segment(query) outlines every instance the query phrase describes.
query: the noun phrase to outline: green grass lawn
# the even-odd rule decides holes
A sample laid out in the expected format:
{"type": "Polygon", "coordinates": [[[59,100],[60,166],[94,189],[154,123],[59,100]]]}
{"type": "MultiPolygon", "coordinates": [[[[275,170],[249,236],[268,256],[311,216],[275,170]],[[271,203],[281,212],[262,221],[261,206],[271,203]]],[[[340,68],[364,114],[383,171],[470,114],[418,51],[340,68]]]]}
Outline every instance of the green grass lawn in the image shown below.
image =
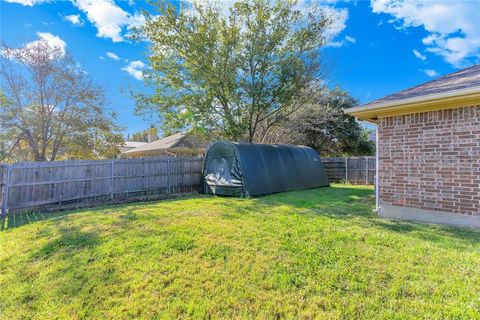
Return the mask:
{"type": "Polygon", "coordinates": [[[379,219],[372,212],[374,202],[372,188],[335,185],[330,188],[280,194],[254,199],[204,197],[106,207],[68,212],[52,218],[7,228],[0,233],[0,319],[133,318],[156,319],[195,318],[235,318],[404,319],[408,318],[439,319],[480,319],[480,232],[379,219]]]}

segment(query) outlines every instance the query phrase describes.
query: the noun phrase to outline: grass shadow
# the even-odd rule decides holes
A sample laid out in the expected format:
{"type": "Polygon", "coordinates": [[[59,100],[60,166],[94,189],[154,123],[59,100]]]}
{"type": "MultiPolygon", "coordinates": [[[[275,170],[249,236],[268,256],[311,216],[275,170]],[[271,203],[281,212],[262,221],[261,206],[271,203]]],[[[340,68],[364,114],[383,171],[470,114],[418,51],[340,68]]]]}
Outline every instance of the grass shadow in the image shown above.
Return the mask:
{"type": "MultiPolygon", "coordinates": [[[[276,210],[284,208],[293,213],[318,215],[335,219],[347,219],[360,218],[358,223],[368,226],[374,226],[382,229],[401,234],[408,234],[416,238],[436,242],[440,242],[447,238],[472,244],[480,242],[480,231],[452,227],[384,219],[380,218],[373,212],[374,204],[374,194],[372,188],[346,185],[335,185],[328,187],[282,193],[248,199],[219,197],[219,204],[227,205],[229,209],[221,216],[226,219],[240,219],[242,215],[262,213],[267,214],[276,210]]],[[[144,216],[140,222],[134,208],[157,203],[176,203],[192,198],[181,197],[161,200],[136,202],[125,204],[105,205],[94,208],[93,211],[122,209],[126,212],[120,216],[120,220],[116,225],[122,228],[130,228],[148,218],[144,216]]],[[[81,209],[43,213],[26,213],[9,216],[1,220],[0,231],[15,228],[27,224],[51,219],[55,219],[70,215],[92,210],[90,207],[81,209]]],[[[193,198],[212,198],[212,196],[198,195],[193,198]]]]}
{"type": "Polygon", "coordinates": [[[358,216],[362,216],[371,215],[374,203],[374,195],[372,190],[368,188],[363,188],[344,186],[336,187],[325,187],[307,190],[290,192],[277,194],[255,199],[255,204],[262,207],[279,206],[288,206],[298,210],[298,212],[310,212],[319,215],[343,219],[358,216]]]}
{"type": "Polygon", "coordinates": [[[95,246],[100,244],[101,240],[97,233],[93,232],[87,232],[79,230],[76,228],[68,227],[70,228],[57,228],[60,236],[53,239],[44,245],[32,255],[32,259],[46,259],[60,252],[64,252],[69,253],[81,250],[95,246]]]}
{"type": "Polygon", "coordinates": [[[375,226],[389,231],[414,237],[418,239],[425,240],[437,243],[448,242],[444,244],[450,246],[455,243],[458,245],[467,246],[475,245],[480,243],[480,230],[476,229],[461,228],[445,225],[430,224],[411,221],[393,220],[378,218],[371,221],[371,223],[375,226]]]}
{"type": "Polygon", "coordinates": [[[275,194],[263,197],[253,198],[251,203],[239,203],[233,202],[229,205],[237,212],[267,212],[283,206],[294,208],[293,212],[300,213],[308,213],[336,219],[366,218],[357,220],[359,224],[363,224],[367,227],[373,226],[401,234],[407,234],[415,238],[439,244],[449,242],[462,247],[469,245],[480,243],[480,230],[459,228],[450,226],[429,224],[411,221],[391,220],[380,218],[374,211],[375,197],[372,188],[344,185],[335,185],[329,188],[321,188],[275,194]]]}
{"type": "Polygon", "coordinates": [[[87,207],[75,209],[56,210],[40,212],[28,212],[9,215],[0,217],[0,232],[10,229],[20,227],[27,224],[54,219],[93,210],[99,210],[121,208],[125,208],[137,206],[141,206],[147,204],[154,204],[160,202],[166,202],[164,203],[182,201],[183,199],[209,197],[210,196],[200,195],[197,195],[189,197],[180,195],[167,199],[144,201],[120,203],[109,204],[105,204],[93,207],[87,207]]]}
{"type": "MultiPolygon", "coordinates": [[[[45,290],[42,281],[50,281],[48,288],[50,295],[61,297],[64,302],[74,301],[82,291],[93,291],[110,283],[119,283],[118,271],[113,264],[113,258],[110,264],[103,262],[104,257],[94,248],[102,246],[104,239],[95,231],[86,231],[77,226],[61,227],[57,226],[43,236],[47,241],[28,254],[27,260],[34,266],[43,266],[39,268],[34,267],[26,272],[19,272],[15,274],[22,296],[17,302],[21,306],[31,305],[34,309],[38,307],[37,301],[42,295],[41,290],[45,290]]],[[[89,302],[81,308],[94,307],[93,302],[89,302]]]]}
{"type": "Polygon", "coordinates": [[[53,219],[64,216],[74,214],[80,212],[80,210],[70,210],[66,211],[46,212],[32,212],[16,214],[8,215],[1,218],[0,223],[0,231],[16,228],[27,224],[34,223],[38,221],[43,221],[53,219]]]}

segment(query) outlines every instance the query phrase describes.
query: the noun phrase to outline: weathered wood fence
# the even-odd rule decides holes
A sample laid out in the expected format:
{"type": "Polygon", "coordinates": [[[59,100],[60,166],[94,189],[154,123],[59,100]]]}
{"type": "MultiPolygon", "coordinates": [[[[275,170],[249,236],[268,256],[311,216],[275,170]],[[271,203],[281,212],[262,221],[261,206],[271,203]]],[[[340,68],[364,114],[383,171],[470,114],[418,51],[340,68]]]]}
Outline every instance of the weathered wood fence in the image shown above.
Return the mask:
{"type": "Polygon", "coordinates": [[[114,160],[79,161],[33,162],[18,163],[9,165],[0,165],[0,206],[2,215],[43,210],[45,211],[88,206],[100,204],[167,198],[178,194],[199,192],[201,185],[201,178],[202,158],[157,158],[114,160]]]}
{"type": "Polygon", "coordinates": [[[321,158],[328,178],[330,182],[344,182],[354,184],[374,184],[374,180],[376,171],[376,161],[375,157],[339,157],[335,158],[321,158]]]}
{"type": "MultiPolygon", "coordinates": [[[[200,191],[202,184],[201,168],[203,159],[199,158],[162,157],[158,158],[107,160],[66,161],[44,162],[26,162],[7,165],[0,163],[0,211],[2,215],[36,211],[45,211],[142,200],[149,200],[166,198],[185,193],[194,193],[200,191]]],[[[355,184],[373,184],[375,173],[375,157],[352,157],[348,158],[321,158],[330,182],[345,182],[355,184]]]]}

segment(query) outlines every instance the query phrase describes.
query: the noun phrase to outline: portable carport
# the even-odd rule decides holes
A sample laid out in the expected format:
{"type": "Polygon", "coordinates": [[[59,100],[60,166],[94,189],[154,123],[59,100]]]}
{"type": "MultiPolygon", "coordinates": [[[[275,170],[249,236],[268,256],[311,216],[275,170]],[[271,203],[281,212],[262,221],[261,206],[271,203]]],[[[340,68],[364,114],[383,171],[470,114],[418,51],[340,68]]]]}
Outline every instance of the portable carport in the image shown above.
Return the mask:
{"type": "Polygon", "coordinates": [[[253,144],[239,143],[220,141],[212,144],[205,154],[203,173],[206,192],[213,194],[246,197],[264,195],[281,192],[320,187],[329,185],[320,156],[314,149],[304,146],[253,144]]]}

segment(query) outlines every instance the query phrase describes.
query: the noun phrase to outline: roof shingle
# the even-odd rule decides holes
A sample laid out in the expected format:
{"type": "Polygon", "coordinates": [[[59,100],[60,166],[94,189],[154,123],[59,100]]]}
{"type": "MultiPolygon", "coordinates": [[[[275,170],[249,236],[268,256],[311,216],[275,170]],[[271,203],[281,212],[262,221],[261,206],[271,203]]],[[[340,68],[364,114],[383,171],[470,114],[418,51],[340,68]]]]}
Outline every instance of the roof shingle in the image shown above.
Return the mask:
{"type": "Polygon", "coordinates": [[[473,66],[445,76],[436,79],[414,87],[409,88],[399,92],[362,105],[364,107],[400,100],[424,96],[432,94],[440,93],[457,90],[473,87],[480,86],[480,64],[478,64],[473,66]]]}

